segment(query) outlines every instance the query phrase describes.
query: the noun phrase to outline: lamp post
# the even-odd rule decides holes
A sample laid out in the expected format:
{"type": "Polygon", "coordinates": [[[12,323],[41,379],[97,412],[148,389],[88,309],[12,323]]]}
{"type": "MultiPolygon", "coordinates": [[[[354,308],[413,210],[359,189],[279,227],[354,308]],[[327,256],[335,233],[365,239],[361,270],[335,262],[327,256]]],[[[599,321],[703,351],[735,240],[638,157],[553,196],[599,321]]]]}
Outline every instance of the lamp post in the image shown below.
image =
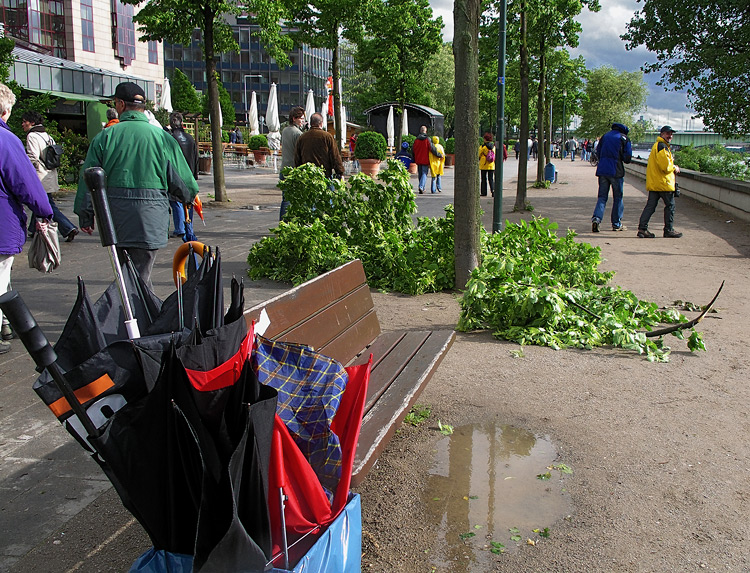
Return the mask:
{"type": "Polygon", "coordinates": [[[567,93],[566,88],[563,91],[563,102],[562,125],[562,144],[561,146],[563,150],[562,157],[564,158],[566,157],[565,144],[566,146],[565,127],[565,120],[566,122],[565,113],[565,109],[567,93]]]}
{"type": "Polygon", "coordinates": [[[502,213],[504,169],[503,150],[505,131],[505,120],[504,116],[505,100],[506,47],[507,23],[507,0],[501,0],[500,5],[498,40],[497,120],[496,133],[500,153],[496,147],[496,155],[498,159],[495,164],[495,179],[496,191],[493,202],[493,212],[492,233],[502,232],[502,213]]]}
{"type": "Polygon", "coordinates": [[[245,110],[246,120],[246,125],[249,124],[249,112],[247,99],[246,80],[248,78],[260,78],[264,77],[260,74],[251,74],[247,75],[243,75],[243,101],[245,110]]]}

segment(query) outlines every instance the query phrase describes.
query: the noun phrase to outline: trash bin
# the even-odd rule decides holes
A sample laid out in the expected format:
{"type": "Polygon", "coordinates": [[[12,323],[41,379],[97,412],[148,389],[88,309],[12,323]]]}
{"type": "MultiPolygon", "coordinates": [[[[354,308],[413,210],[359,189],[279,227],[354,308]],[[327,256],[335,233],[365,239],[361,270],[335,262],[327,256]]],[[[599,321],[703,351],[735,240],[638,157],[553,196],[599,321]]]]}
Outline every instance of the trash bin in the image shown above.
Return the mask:
{"type": "Polygon", "coordinates": [[[556,181],[556,169],[554,163],[548,163],[545,167],[544,172],[544,176],[546,181],[553,183],[556,181]]]}

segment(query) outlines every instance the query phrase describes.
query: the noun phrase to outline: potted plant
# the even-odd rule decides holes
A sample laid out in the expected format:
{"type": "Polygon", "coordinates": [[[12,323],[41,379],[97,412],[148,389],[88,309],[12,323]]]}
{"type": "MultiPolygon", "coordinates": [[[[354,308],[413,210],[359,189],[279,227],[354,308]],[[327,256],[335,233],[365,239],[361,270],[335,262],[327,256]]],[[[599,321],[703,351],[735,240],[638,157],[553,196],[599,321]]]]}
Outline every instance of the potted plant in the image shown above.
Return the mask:
{"type": "Polygon", "coordinates": [[[382,134],[374,131],[366,131],[359,134],[355,150],[355,157],[360,163],[362,173],[373,176],[379,172],[380,164],[386,158],[387,146],[385,138],[382,134]]]}
{"type": "Polygon", "coordinates": [[[248,141],[248,147],[253,153],[255,161],[261,163],[265,161],[266,157],[269,153],[267,136],[263,134],[259,134],[251,137],[248,141]]]}
{"type": "Polygon", "coordinates": [[[455,161],[455,139],[452,137],[446,140],[444,145],[446,157],[445,160],[445,166],[453,166],[455,161]]]}

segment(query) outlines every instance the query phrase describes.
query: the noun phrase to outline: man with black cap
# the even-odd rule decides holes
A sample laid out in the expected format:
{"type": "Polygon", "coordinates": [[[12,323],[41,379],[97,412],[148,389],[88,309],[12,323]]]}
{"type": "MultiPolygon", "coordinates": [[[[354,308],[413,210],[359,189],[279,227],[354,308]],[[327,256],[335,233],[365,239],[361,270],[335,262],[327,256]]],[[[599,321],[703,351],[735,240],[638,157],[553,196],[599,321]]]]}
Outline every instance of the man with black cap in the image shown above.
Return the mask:
{"type": "Polygon", "coordinates": [[[599,233],[599,227],[603,219],[610,188],[612,189],[613,204],[611,214],[612,231],[621,231],[626,230],[622,223],[624,208],[623,200],[624,164],[632,161],[632,145],[628,138],[629,128],[622,123],[613,123],[609,132],[602,136],[597,149],[598,160],[596,174],[598,181],[598,198],[592,218],[592,232],[599,233]]]}
{"type": "Polygon", "coordinates": [[[640,218],[637,236],[641,238],[655,238],[654,234],[648,231],[648,223],[656,208],[660,198],[664,203],[664,224],[663,237],[668,238],[682,238],[682,233],[676,232],[673,227],[675,204],[674,200],[676,187],[675,175],[680,173],[679,167],[675,165],[671,151],[670,144],[675,131],[671,126],[665,125],[661,129],[656,141],[651,150],[648,162],[646,176],[646,188],[648,192],[648,200],[640,218]]]}
{"type": "Polygon", "coordinates": [[[94,216],[89,193],[83,175],[88,167],[101,166],[107,175],[107,195],[117,238],[117,250],[122,261],[122,249],[127,250],[144,282],[151,287],[151,274],[157,250],[167,244],[169,224],[169,198],[189,205],[198,192],[198,186],[176,140],[168,132],[151,125],[145,113],[146,98],[143,89],[135,83],[126,82],[118,84],[113,99],[121,122],[101,132],[92,140],[80,175],[74,210],[79,216],[81,230],[91,235],[94,227],[94,216]]]}

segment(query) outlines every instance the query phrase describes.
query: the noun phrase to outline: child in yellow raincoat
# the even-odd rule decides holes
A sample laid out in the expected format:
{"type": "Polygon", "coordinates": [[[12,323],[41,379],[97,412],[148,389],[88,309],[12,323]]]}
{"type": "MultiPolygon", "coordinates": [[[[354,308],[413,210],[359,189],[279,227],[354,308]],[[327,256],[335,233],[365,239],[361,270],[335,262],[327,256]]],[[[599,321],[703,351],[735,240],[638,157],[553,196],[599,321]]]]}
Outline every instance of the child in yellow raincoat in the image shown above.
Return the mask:
{"type": "Polygon", "coordinates": [[[444,173],[445,153],[443,146],[439,143],[439,137],[433,136],[432,138],[437,155],[433,154],[431,149],[429,157],[431,176],[431,192],[434,194],[442,191],[441,186],[441,177],[444,173]]]}

